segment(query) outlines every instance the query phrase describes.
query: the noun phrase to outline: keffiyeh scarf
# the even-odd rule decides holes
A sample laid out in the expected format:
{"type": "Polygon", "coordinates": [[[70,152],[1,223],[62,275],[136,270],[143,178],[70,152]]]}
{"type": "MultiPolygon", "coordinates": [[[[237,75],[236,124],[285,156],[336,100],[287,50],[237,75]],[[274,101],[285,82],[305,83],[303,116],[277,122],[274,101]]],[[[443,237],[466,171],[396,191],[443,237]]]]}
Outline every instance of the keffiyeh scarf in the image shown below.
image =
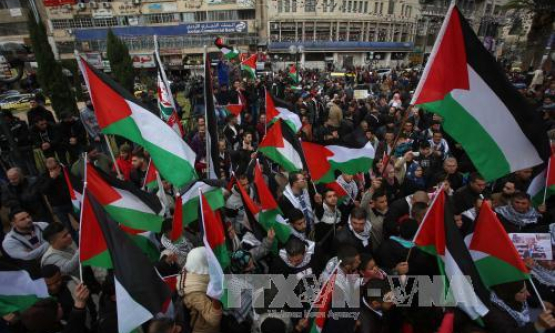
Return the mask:
{"type": "Polygon", "coordinates": [[[371,229],[372,227],[369,221],[366,220],[363,232],[359,233],[355,232],[352,227],[351,223],[351,219],[349,216],[348,224],[349,228],[356,238],[362,241],[364,247],[368,246],[368,245],[370,241],[371,229]]]}
{"type": "Polygon", "coordinates": [[[521,311],[514,310],[509,306],[502,300],[492,291],[490,298],[491,302],[495,304],[504,311],[512,317],[517,323],[518,327],[522,327],[526,325],[526,324],[530,322],[530,315],[527,302],[525,302],[521,311]]]}
{"type": "Polygon", "coordinates": [[[510,204],[496,208],[496,212],[498,213],[510,222],[520,227],[523,227],[532,224],[536,223],[540,215],[534,208],[530,208],[526,213],[520,213],[514,210],[513,206],[510,204]]]}

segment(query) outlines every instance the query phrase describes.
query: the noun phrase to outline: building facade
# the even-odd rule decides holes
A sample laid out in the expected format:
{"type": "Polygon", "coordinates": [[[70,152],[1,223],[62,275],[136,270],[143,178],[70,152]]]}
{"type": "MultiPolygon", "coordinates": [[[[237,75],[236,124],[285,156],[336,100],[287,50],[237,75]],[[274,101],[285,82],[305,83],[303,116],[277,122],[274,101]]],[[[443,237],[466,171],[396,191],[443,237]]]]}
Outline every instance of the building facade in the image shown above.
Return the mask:
{"type": "Polygon", "coordinates": [[[369,65],[384,67],[408,61],[408,53],[413,52],[416,30],[417,18],[419,14],[419,2],[415,0],[396,1],[392,0],[278,0],[266,2],[267,21],[264,27],[269,38],[268,49],[275,62],[289,62],[299,58],[304,66],[325,69],[346,69],[369,65]]]}

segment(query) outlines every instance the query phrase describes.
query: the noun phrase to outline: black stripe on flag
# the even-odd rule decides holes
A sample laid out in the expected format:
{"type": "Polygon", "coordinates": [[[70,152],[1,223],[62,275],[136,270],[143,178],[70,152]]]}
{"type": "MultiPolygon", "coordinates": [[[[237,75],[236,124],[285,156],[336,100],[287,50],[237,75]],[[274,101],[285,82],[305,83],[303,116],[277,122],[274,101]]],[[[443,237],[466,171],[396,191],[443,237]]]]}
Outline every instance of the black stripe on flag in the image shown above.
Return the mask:
{"type": "Polygon", "coordinates": [[[158,114],[160,113],[144,104],[132,94],[117,83],[109,76],[90,65],[86,60],[81,57],[82,63],[96,75],[96,76],[124,99],[130,101],[144,109],[154,114],[158,114]]]}
{"type": "Polygon", "coordinates": [[[130,182],[123,181],[106,173],[90,164],[86,167],[93,167],[95,170],[106,183],[111,186],[131,193],[139,199],[157,214],[162,210],[162,206],[158,197],[153,193],[148,193],[141,190],[132,183],[130,182]]]}
{"type": "Polygon", "coordinates": [[[481,300],[484,305],[489,308],[489,293],[482,281],[469,251],[458,228],[456,226],[454,219],[453,204],[448,200],[446,200],[444,210],[445,245],[447,249],[458,266],[464,275],[470,277],[476,296],[481,300]]]}
{"type": "Polygon", "coordinates": [[[511,113],[524,134],[536,149],[539,155],[544,161],[548,160],[550,153],[548,138],[545,132],[542,121],[540,117],[540,113],[534,111],[532,107],[516,89],[508,79],[502,67],[495,59],[485,48],[476,35],[460,11],[456,7],[453,9],[458,11],[466,50],[467,62],[492,90],[500,99],[511,113]]]}
{"type": "Polygon", "coordinates": [[[210,166],[208,177],[214,179],[219,178],[219,159],[218,136],[218,130],[214,104],[213,85],[211,70],[211,63],[209,55],[207,53],[204,66],[205,68],[204,89],[206,104],[205,120],[206,126],[207,141],[210,151],[206,153],[210,155],[209,167],[210,166]]]}
{"type": "Polygon", "coordinates": [[[92,209],[98,221],[108,248],[113,263],[114,275],[117,280],[125,289],[132,299],[148,311],[154,315],[162,311],[164,302],[171,297],[171,291],[161,278],[148,258],[141,250],[118,226],[105,212],[101,205],[89,191],[86,196],[90,201],[92,209]]]}

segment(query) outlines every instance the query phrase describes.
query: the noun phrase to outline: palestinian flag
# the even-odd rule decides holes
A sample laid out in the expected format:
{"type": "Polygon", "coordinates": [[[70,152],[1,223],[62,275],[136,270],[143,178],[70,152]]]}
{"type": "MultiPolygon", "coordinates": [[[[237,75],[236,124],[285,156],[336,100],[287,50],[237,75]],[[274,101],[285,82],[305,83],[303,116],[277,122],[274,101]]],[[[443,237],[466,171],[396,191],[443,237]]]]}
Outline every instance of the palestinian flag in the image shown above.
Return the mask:
{"type": "Polygon", "coordinates": [[[163,306],[171,296],[170,290],[164,282],[150,261],[133,242],[102,209],[102,205],[92,196],[88,196],[92,211],[95,215],[108,249],[113,265],[115,287],[117,302],[118,333],[129,333],[164,310],[163,306]]]}
{"type": "Polygon", "coordinates": [[[436,113],[442,117],[445,131],[461,145],[472,161],[474,165],[487,181],[494,180],[515,171],[539,165],[548,159],[549,155],[548,141],[538,113],[533,110],[508,80],[502,68],[479,40],[456,6],[452,5],[449,9],[411,103],[429,112],[436,113]]]}
{"type": "Polygon", "coordinates": [[[136,100],[131,94],[116,83],[108,76],[89,65],[83,58],[79,58],[79,65],[89,91],[99,125],[105,134],[112,134],[121,136],[142,146],[149,151],[150,155],[158,167],[162,176],[176,187],[180,187],[196,178],[194,167],[196,156],[190,147],[183,141],[181,137],[159,118],[136,100]]]}
{"type": "Polygon", "coordinates": [[[41,298],[49,298],[47,286],[44,279],[33,280],[27,271],[18,269],[17,267],[12,267],[4,263],[0,267],[0,317],[15,312],[22,312],[29,308],[41,298]]]}
{"type": "Polygon", "coordinates": [[[332,190],[336,193],[338,199],[337,203],[338,205],[344,202],[348,202],[350,199],[350,197],[347,191],[335,180],[331,182],[326,184],[325,185],[326,188],[332,190]]]}
{"type": "Polygon", "coordinates": [[[291,129],[279,118],[268,130],[266,134],[260,143],[258,150],[270,159],[285,169],[286,171],[291,172],[303,170],[306,163],[305,161],[301,144],[291,129]]]}
{"type": "Polygon", "coordinates": [[[184,212],[186,212],[183,216],[183,226],[186,226],[199,219],[198,211],[199,213],[199,189],[203,192],[212,210],[216,210],[225,206],[225,200],[224,200],[222,188],[217,186],[217,181],[207,180],[203,181],[196,181],[191,183],[182,191],[181,198],[184,212]]]}
{"type": "MultiPolygon", "coordinates": [[[[90,194],[87,190],[83,203],[82,213],[80,221],[80,261],[83,266],[102,267],[110,270],[113,266],[108,249],[100,228],[99,223],[88,199],[90,194]]],[[[160,252],[148,237],[143,231],[130,228],[123,225],[119,226],[141,250],[149,259],[153,263],[159,260],[160,252]]]]}
{"type": "Polygon", "coordinates": [[[371,169],[375,153],[374,149],[370,141],[364,146],[360,148],[353,148],[337,145],[329,145],[325,146],[303,141],[302,145],[311,178],[316,183],[328,183],[335,180],[335,171],[338,170],[345,174],[354,175],[358,173],[366,173],[371,169]]]}
{"type": "Polygon", "coordinates": [[[440,271],[444,277],[444,296],[447,301],[452,301],[473,320],[479,319],[488,313],[489,294],[481,279],[477,269],[459,231],[454,222],[453,208],[446,201],[444,190],[440,190],[434,199],[414,238],[414,244],[423,251],[436,256],[440,271]]]}
{"type": "Polygon", "coordinates": [[[171,87],[167,79],[166,74],[159,56],[158,52],[155,52],[154,54],[158,71],[157,93],[158,101],[158,105],[162,119],[182,138],[184,133],[177,111],[176,102],[173,98],[171,91],[171,87]]]}
{"type": "Polygon", "coordinates": [[[238,57],[239,56],[239,52],[234,48],[228,45],[224,44],[224,42],[222,38],[218,37],[215,41],[215,44],[219,49],[222,53],[225,59],[230,60],[238,57]]]}
{"type": "Polygon", "coordinates": [[[300,76],[298,72],[295,64],[291,64],[289,68],[289,72],[288,75],[295,84],[298,84],[301,80],[300,76]]]}
{"type": "Polygon", "coordinates": [[[65,181],[68,189],[74,211],[79,214],[81,208],[81,204],[83,188],[82,183],[75,179],[66,166],[62,166],[65,181]]]}
{"type": "Polygon", "coordinates": [[[173,217],[172,222],[172,230],[170,235],[170,239],[173,243],[178,240],[182,237],[183,229],[183,207],[181,195],[177,194],[175,201],[175,208],[173,217]]]}
{"type": "Polygon", "coordinates": [[[529,272],[501,223],[487,201],[484,201],[477,217],[473,225],[474,229],[472,233],[465,237],[465,241],[467,244],[473,259],[484,284],[488,287],[509,282],[524,280],[529,279],[529,272]]]}
{"type": "Polygon", "coordinates": [[[257,160],[254,170],[254,180],[253,184],[256,190],[257,197],[260,204],[260,209],[258,217],[258,220],[265,230],[273,228],[277,238],[281,243],[285,243],[289,238],[291,234],[291,226],[282,219],[283,214],[279,207],[266,183],[265,183],[260,165],[257,160]]]}
{"type": "Polygon", "coordinates": [[[203,240],[204,246],[206,249],[209,268],[210,280],[206,294],[210,297],[221,300],[224,290],[224,276],[223,271],[230,265],[230,257],[226,246],[224,226],[219,212],[212,210],[205,196],[200,192],[201,202],[203,240]]]}
{"type": "Polygon", "coordinates": [[[552,154],[548,161],[547,168],[543,170],[534,177],[527,190],[527,192],[530,196],[532,200],[533,206],[538,206],[544,203],[550,197],[555,193],[555,154],[552,154]]]}
{"type": "Polygon", "coordinates": [[[115,221],[131,228],[146,231],[160,232],[163,220],[163,216],[159,215],[162,209],[161,203],[156,195],[147,193],[135,187],[132,183],[122,181],[114,177],[108,175],[97,169],[92,165],[88,165],[86,169],[86,174],[87,190],[94,195],[94,196],[115,221]]]}
{"type": "Polygon", "coordinates": [[[272,96],[270,92],[267,90],[265,91],[266,113],[266,122],[268,126],[274,123],[279,119],[282,119],[293,131],[295,133],[299,132],[302,127],[302,123],[298,115],[291,111],[294,107],[289,104],[272,96]]]}
{"type": "Polygon", "coordinates": [[[142,189],[145,190],[149,192],[153,192],[157,190],[158,189],[157,176],[158,171],[155,166],[151,159],[150,159],[147,169],[146,174],[144,180],[142,189]]]}
{"type": "Polygon", "coordinates": [[[257,58],[256,53],[245,60],[241,62],[241,70],[247,72],[252,79],[256,78],[256,66],[257,58]]]}
{"type": "Polygon", "coordinates": [[[243,110],[243,105],[241,104],[228,104],[224,106],[222,106],[222,107],[227,116],[232,115],[236,116],[239,120],[240,119],[240,115],[243,110]]]}
{"type": "Polygon", "coordinates": [[[310,333],[320,333],[323,331],[326,321],[328,317],[328,313],[331,309],[336,277],[337,275],[336,268],[322,288],[315,301],[314,308],[317,309],[317,313],[314,315],[314,319],[311,326],[310,333]]]}
{"type": "Polygon", "coordinates": [[[207,178],[216,179],[220,178],[219,171],[219,162],[218,131],[217,118],[215,110],[213,87],[213,80],[211,70],[210,71],[211,62],[208,54],[206,54],[204,66],[204,89],[206,105],[205,110],[206,134],[206,162],[208,165],[208,173],[207,178]]]}

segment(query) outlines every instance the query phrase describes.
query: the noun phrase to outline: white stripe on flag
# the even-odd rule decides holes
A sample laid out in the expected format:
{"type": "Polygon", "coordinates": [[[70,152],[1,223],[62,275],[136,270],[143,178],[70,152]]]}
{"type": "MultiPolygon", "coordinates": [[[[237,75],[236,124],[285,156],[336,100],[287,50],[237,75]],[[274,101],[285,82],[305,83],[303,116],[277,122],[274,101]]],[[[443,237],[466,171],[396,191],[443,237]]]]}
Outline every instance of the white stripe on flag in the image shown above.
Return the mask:
{"type": "Polygon", "coordinates": [[[32,280],[28,272],[22,270],[20,271],[4,271],[0,272],[0,295],[10,296],[29,295],[35,295],[40,298],[45,298],[49,297],[47,286],[44,279],[32,280]]]}
{"type": "Polygon", "coordinates": [[[446,248],[445,256],[442,257],[445,267],[445,273],[449,282],[449,292],[456,302],[458,307],[468,314],[471,319],[476,319],[484,316],[490,311],[477,296],[471,283],[463,273],[454,259],[446,248]]]}
{"type": "Polygon", "coordinates": [[[143,139],[163,150],[174,155],[178,158],[188,161],[193,166],[196,156],[196,155],[188,145],[182,140],[178,134],[167,125],[161,126],[160,125],[161,120],[149,111],[130,101],[126,100],[126,102],[132,111],[131,117],[135,122],[140,130],[143,139]]]}
{"type": "Polygon", "coordinates": [[[533,198],[537,195],[542,191],[544,191],[546,182],[546,169],[543,170],[543,171],[535,176],[529,186],[527,190],[527,194],[528,194],[533,198]]]}
{"type": "Polygon", "coordinates": [[[186,192],[182,195],[182,200],[183,204],[195,198],[199,198],[199,189],[204,193],[217,189],[218,188],[209,185],[203,182],[197,182],[186,192]]]}
{"type": "Polygon", "coordinates": [[[110,203],[109,206],[138,211],[149,214],[155,214],[153,210],[134,195],[131,193],[114,187],[114,191],[115,190],[120,194],[121,198],[115,201],[110,203]]]}
{"type": "Polygon", "coordinates": [[[298,132],[302,127],[302,123],[298,115],[285,108],[281,107],[276,107],[276,109],[279,113],[277,117],[283,119],[283,120],[287,120],[293,123],[295,127],[295,132],[298,132]]]}
{"type": "Polygon", "coordinates": [[[536,149],[524,134],[522,130],[507,107],[491,88],[487,84],[471,66],[467,65],[470,89],[468,90],[456,89],[451,92],[452,97],[476,120],[491,137],[505,157],[510,166],[512,172],[544,163],[536,149]],[[487,109],[483,108],[487,105],[487,109]]]}
{"type": "Polygon", "coordinates": [[[283,140],[284,144],[284,148],[278,147],[277,146],[277,151],[291,163],[298,169],[303,169],[303,165],[301,157],[291,144],[291,143],[285,139],[283,140]]]}
{"type": "Polygon", "coordinates": [[[117,278],[114,278],[117,303],[117,305],[118,333],[129,333],[145,322],[153,318],[152,314],[140,304],[135,301],[124,287],[118,280],[117,278]]]}
{"type": "Polygon", "coordinates": [[[372,145],[369,141],[364,147],[357,149],[334,145],[326,146],[326,148],[335,154],[327,159],[339,163],[348,162],[355,159],[362,158],[374,159],[375,152],[372,145]]]}

